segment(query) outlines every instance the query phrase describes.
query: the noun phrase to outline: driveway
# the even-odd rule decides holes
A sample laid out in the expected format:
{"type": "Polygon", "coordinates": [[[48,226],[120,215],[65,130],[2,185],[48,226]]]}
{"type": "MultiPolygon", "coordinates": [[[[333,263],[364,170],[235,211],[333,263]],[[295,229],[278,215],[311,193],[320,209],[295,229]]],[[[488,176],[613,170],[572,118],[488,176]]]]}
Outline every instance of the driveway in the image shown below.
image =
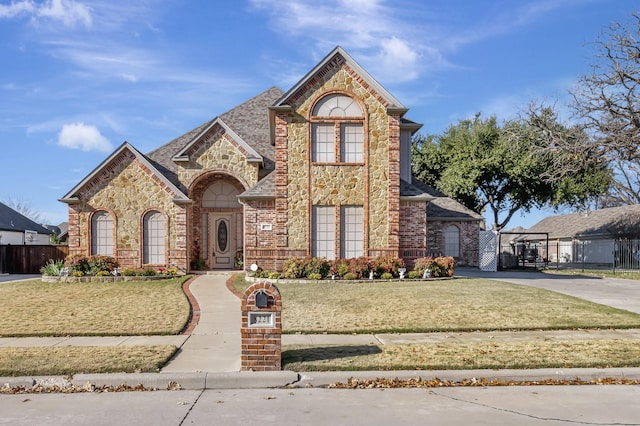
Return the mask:
{"type": "Polygon", "coordinates": [[[517,272],[509,271],[487,272],[471,269],[456,270],[456,276],[463,277],[474,277],[491,279],[550,290],[609,306],[634,312],[640,314],[640,281],[627,279],[590,277],[537,272],[517,272]]]}
{"type": "Polygon", "coordinates": [[[26,280],[30,279],[39,278],[42,276],[39,274],[0,274],[0,283],[14,281],[26,280]]]}

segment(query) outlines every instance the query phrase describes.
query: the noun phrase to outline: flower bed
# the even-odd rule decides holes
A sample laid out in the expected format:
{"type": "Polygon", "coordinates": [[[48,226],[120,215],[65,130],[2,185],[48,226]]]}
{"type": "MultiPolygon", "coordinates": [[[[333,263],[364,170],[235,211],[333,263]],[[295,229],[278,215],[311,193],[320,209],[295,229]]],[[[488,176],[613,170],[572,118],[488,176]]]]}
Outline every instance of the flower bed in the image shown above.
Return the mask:
{"type": "Polygon", "coordinates": [[[177,277],[175,275],[166,275],[144,276],[124,276],[120,275],[116,276],[83,276],[79,277],[73,276],[56,276],[42,275],[42,281],[50,283],[89,283],[112,282],[144,281],[169,279],[177,277]]]}

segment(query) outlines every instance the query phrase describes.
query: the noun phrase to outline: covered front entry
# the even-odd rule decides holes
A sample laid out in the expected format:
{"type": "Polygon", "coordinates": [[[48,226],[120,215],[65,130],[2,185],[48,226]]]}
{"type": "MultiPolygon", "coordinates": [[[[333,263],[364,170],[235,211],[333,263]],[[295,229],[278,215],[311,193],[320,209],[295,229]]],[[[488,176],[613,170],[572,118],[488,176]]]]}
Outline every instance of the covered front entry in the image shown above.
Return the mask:
{"type": "Polygon", "coordinates": [[[236,196],[245,190],[239,181],[231,176],[220,173],[215,173],[202,178],[193,186],[192,195],[194,202],[191,218],[191,227],[192,265],[197,265],[194,269],[231,269],[235,267],[238,259],[242,259],[243,225],[243,209],[236,196]]]}

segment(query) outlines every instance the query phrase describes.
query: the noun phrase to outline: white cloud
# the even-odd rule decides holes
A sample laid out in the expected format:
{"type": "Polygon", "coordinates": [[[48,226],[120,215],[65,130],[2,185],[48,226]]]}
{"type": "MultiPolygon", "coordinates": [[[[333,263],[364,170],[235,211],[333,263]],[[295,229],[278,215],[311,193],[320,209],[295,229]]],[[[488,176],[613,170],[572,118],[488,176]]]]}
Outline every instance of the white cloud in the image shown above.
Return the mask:
{"type": "Polygon", "coordinates": [[[93,21],[90,9],[83,4],[72,0],[47,0],[40,5],[32,0],[22,0],[8,5],[0,5],[0,18],[12,18],[20,16],[28,16],[34,21],[41,19],[48,19],[53,21],[62,22],[67,28],[72,28],[79,24],[87,28],[91,28],[93,21]]]}
{"type": "Polygon", "coordinates": [[[50,18],[55,21],[61,21],[66,26],[71,28],[77,24],[81,24],[88,28],[92,27],[92,17],[89,8],[83,4],[70,0],[48,0],[44,5],[39,7],[36,14],[40,17],[50,18]]]}
{"type": "Polygon", "coordinates": [[[65,124],[59,134],[58,139],[58,145],[64,147],[74,149],[79,149],[83,151],[91,151],[95,150],[105,152],[109,152],[113,150],[113,146],[107,138],[100,134],[99,130],[94,126],[78,122],[79,123],[65,124]]]}
{"type": "Polygon", "coordinates": [[[14,2],[8,5],[0,4],[0,18],[12,18],[20,15],[33,13],[36,8],[33,2],[29,0],[22,0],[24,1],[14,2]]]}

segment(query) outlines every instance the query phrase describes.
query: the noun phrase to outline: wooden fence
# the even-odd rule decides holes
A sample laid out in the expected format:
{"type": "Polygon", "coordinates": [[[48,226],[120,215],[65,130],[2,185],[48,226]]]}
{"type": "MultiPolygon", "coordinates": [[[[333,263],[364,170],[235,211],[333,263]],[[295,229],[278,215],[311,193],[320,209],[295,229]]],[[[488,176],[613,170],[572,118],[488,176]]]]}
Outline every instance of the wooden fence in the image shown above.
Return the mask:
{"type": "Polygon", "coordinates": [[[39,274],[42,267],[50,260],[66,259],[68,252],[68,246],[62,245],[2,245],[0,248],[0,273],[19,274],[39,274]]]}

